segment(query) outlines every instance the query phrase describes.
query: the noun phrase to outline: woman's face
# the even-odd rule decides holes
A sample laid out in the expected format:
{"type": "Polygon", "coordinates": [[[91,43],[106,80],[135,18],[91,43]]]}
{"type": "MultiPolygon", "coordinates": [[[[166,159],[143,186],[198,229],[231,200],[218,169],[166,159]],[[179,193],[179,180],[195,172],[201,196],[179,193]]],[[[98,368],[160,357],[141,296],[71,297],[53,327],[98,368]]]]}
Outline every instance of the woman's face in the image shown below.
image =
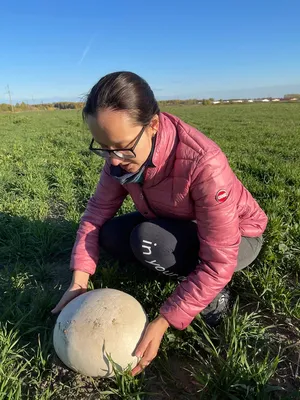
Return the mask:
{"type": "MultiPolygon", "coordinates": [[[[86,121],[90,131],[94,139],[102,149],[114,149],[131,148],[135,143],[138,135],[143,127],[135,122],[126,111],[119,111],[108,109],[100,109],[96,116],[87,115],[86,121]]],[[[137,172],[142,165],[147,159],[150,153],[152,145],[152,138],[158,129],[159,123],[158,115],[155,115],[152,119],[150,123],[145,129],[134,150],[136,157],[131,159],[121,159],[115,158],[113,154],[110,155],[111,160],[111,164],[115,166],[119,165],[128,172],[133,173],[137,172]]]]}

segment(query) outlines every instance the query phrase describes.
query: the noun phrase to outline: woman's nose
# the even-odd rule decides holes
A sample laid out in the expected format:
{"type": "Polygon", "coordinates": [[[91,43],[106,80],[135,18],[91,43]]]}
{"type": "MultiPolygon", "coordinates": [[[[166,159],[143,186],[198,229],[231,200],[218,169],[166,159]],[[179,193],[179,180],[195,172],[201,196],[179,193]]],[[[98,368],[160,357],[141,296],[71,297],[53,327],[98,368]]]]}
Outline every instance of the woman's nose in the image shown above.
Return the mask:
{"type": "Polygon", "coordinates": [[[111,165],[116,166],[117,166],[123,161],[114,157],[110,157],[111,165]]]}

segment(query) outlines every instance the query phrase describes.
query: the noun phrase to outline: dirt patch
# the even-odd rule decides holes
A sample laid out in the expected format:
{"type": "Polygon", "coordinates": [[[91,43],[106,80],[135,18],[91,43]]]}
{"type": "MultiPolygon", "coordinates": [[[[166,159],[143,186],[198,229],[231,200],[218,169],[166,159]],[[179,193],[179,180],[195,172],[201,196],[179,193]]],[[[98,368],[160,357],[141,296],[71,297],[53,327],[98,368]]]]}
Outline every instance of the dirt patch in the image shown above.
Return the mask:
{"type": "MultiPolygon", "coordinates": [[[[52,364],[52,370],[54,373],[53,388],[57,388],[56,400],[98,400],[107,399],[107,396],[101,394],[102,391],[108,390],[109,386],[112,385],[112,380],[96,378],[96,379],[83,376],[67,368],[56,355],[53,355],[52,364]]],[[[116,398],[112,396],[109,398],[113,400],[116,398]]]]}
{"type": "Polygon", "coordinates": [[[199,387],[192,377],[190,371],[195,364],[194,360],[182,359],[176,356],[172,356],[167,360],[158,360],[147,370],[146,392],[152,393],[146,399],[152,400],[193,400],[199,399],[199,393],[197,393],[199,387]]]}

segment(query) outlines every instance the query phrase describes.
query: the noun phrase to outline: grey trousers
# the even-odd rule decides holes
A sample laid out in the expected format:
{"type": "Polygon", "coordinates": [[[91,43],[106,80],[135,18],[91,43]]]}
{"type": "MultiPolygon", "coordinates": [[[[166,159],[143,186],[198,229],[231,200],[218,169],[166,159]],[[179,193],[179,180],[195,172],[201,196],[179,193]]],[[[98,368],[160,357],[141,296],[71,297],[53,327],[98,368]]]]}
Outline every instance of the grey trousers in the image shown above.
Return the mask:
{"type": "Polygon", "coordinates": [[[251,264],[257,257],[262,247],[263,243],[263,238],[262,236],[256,237],[246,237],[242,236],[238,255],[238,262],[235,271],[238,271],[243,269],[251,264]]]}

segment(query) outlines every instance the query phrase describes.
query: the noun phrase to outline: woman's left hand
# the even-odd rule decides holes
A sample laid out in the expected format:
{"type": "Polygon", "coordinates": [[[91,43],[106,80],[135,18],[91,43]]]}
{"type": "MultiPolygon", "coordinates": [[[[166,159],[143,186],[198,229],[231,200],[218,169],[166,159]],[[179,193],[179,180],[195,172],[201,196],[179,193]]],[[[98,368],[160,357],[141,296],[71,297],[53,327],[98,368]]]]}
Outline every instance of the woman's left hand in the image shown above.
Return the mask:
{"type": "Polygon", "coordinates": [[[137,357],[141,358],[138,364],[132,371],[132,375],[134,376],[138,374],[144,370],[153,360],[157,355],[160,345],[162,339],[165,333],[169,326],[169,324],[165,318],[161,315],[158,317],[148,325],[142,339],[136,349],[135,354],[137,357]]]}

